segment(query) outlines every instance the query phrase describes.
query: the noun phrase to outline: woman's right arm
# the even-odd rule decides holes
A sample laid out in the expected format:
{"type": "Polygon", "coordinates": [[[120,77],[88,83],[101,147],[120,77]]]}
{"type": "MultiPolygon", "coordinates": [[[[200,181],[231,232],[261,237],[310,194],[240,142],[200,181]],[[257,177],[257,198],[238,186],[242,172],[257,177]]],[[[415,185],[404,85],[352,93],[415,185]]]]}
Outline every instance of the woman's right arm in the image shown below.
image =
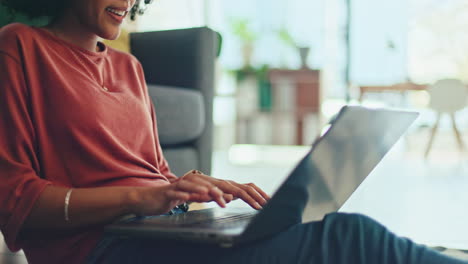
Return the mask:
{"type": "MultiPolygon", "coordinates": [[[[176,182],[176,183],[153,187],[110,187],[88,188],[76,188],[71,191],[68,207],[68,214],[69,222],[65,218],[65,198],[67,193],[70,189],[51,185],[47,186],[35,203],[23,225],[23,230],[52,229],[71,229],[89,226],[99,224],[105,224],[111,222],[119,217],[127,214],[148,215],[157,215],[166,213],[179,204],[188,201],[193,193],[204,195],[210,192],[208,188],[196,183],[186,181],[176,182]]],[[[207,200],[217,195],[209,195],[206,199],[207,200]]]]}
{"type": "Polygon", "coordinates": [[[23,230],[34,229],[71,229],[86,226],[110,222],[120,216],[132,213],[132,188],[126,187],[101,187],[103,188],[74,189],[70,195],[68,207],[69,221],[65,221],[65,198],[69,188],[66,188],[49,185],[44,190],[36,201],[30,213],[23,224],[23,230]]]}
{"type": "Polygon", "coordinates": [[[230,181],[219,180],[200,173],[189,173],[176,181],[159,186],[145,187],[114,187],[82,188],[72,189],[68,205],[68,222],[66,219],[65,214],[67,192],[71,189],[51,185],[47,186],[35,203],[24,223],[23,230],[52,229],[71,229],[109,223],[119,217],[127,214],[146,215],[158,215],[166,213],[176,206],[188,201],[203,202],[215,201],[219,206],[223,207],[234,198],[239,198],[243,200],[255,209],[261,209],[270,197],[254,184],[240,184],[230,181]]]}

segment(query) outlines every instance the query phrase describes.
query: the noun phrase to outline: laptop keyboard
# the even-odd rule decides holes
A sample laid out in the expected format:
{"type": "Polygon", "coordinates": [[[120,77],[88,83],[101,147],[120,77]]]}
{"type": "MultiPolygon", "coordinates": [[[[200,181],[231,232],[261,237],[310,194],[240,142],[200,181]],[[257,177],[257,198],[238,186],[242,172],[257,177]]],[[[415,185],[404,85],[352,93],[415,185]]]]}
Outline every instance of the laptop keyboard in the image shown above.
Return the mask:
{"type": "MultiPolygon", "coordinates": [[[[133,225],[141,226],[141,225],[145,226],[170,227],[200,227],[200,228],[237,227],[243,225],[259,212],[251,210],[247,211],[243,210],[238,212],[238,210],[230,212],[207,209],[208,210],[190,211],[186,213],[178,214],[167,216],[160,216],[148,218],[133,223],[133,225]]],[[[132,225],[132,223],[128,223],[125,225],[132,225]]]]}
{"type": "Polygon", "coordinates": [[[204,227],[225,228],[234,227],[245,224],[247,222],[256,214],[246,214],[244,215],[238,215],[225,217],[214,219],[207,219],[195,222],[182,224],[182,226],[187,227],[204,227]]]}

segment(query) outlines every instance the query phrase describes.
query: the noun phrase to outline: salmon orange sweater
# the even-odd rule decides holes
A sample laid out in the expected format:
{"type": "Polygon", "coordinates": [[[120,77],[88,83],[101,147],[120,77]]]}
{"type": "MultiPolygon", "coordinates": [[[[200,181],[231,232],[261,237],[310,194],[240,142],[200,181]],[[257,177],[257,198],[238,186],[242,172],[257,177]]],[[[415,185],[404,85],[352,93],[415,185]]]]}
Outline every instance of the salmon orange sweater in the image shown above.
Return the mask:
{"type": "Polygon", "coordinates": [[[59,234],[41,233],[19,236],[23,222],[43,190],[49,185],[79,188],[110,186],[143,186],[167,184],[170,178],[174,178],[164,157],[159,143],[154,110],[148,94],[142,67],[133,56],[117,51],[99,43],[100,52],[91,52],[60,39],[43,29],[19,24],[12,24],[0,29],[0,228],[10,249],[14,251],[23,248],[30,263],[81,263],[94,247],[102,234],[102,226],[70,234],[59,234]]]}

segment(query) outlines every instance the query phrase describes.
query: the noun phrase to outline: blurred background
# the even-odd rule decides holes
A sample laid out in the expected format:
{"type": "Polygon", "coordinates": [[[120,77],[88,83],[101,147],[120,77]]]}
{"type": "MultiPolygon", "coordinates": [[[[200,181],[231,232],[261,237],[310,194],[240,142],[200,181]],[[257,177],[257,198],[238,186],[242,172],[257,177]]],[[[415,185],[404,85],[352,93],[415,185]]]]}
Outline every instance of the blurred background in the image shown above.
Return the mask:
{"type": "MultiPolygon", "coordinates": [[[[215,105],[216,149],[226,149],[235,144],[298,145],[310,144],[326,121],[345,103],[413,109],[422,112],[414,131],[417,135],[419,151],[424,155],[431,135],[431,131],[437,120],[437,109],[431,108],[429,86],[442,79],[457,79],[463,82],[468,81],[468,40],[465,31],[468,25],[468,2],[459,0],[438,1],[432,0],[406,0],[386,1],[364,0],[259,0],[255,1],[241,0],[235,2],[208,0],[159,0],[148,7],[147,14],[128,26],[129,30],[148,31],[203,26],[209,26],[223,35],[222,51],[218,62],[217,95],[215,105]]],[[[458,152],[461,146],[453,128],[450,115],[443,114],[428,157],[436,155],[438,151],[458,152]]],[[[454,115],[462,144],[468,122],[463,106],[454,115]]]]}
{"type": "Polygon", "coordinates": [[[371,174],[341,210],[368,214],[383,223],[395,232],[429,245],[468,249],[468,234],[465,227],[468,217],[466,211],[468,183],[468,167],[466,147],[468,140],[467,89],[465,84],[468,80],[468,2],[461,0],[255,0],[222,1],[216,0],[159,0],[149,7],[146,14],[136,22],[128,25],[129,30],[145,31],[207,26],[221,33],[223,38],[222,51],[217,63],[216,97],[214,110],[215,126],[215,149],[212,174],[217,177],[230,178],[240,181],[253,181],[268,189],[277,174],[286,175],[316,137],[327,122],[344,104],[360,104],[372,107],[387,107],[419,111],[421,115],[408,132],[371,174]]]}

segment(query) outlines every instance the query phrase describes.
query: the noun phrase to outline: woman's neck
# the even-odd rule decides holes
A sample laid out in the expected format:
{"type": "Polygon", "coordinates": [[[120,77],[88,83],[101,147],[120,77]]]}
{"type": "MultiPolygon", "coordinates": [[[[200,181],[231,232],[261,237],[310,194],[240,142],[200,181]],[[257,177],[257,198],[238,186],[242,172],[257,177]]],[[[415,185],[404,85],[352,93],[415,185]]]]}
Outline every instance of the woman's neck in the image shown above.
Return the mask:
{"type": "Polygon", "coordinates": [[[96,34],[91,32],[84,27],[77,21],[71,17],[63,18],[52,23],[45,27],[48,30],[52,33],[57,37],[78,46],[87,50],[95,52],[99,51],[97,44],[99,38],[96,34]]]}

